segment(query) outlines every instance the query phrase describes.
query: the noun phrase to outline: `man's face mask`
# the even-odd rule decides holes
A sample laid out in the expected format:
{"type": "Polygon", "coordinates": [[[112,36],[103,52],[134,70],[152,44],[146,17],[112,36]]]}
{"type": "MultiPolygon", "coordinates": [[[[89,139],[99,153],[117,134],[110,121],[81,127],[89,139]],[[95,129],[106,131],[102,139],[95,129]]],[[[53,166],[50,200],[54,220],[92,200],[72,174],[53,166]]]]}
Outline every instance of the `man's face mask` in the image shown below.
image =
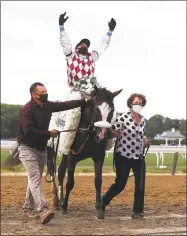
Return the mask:
{"type": "Polygon", "coordinates": [[[78,51],[80,54],[86,55],[88,52],[88,48],[83,46],[84,47],[79,48],[78,51]]]}
{"type": "Polygon", "coordinates": [[[41,96],[37,99],[43,103],[46,103],[48,99],[48,94],[37,94],[37,95],[41,96]]]}

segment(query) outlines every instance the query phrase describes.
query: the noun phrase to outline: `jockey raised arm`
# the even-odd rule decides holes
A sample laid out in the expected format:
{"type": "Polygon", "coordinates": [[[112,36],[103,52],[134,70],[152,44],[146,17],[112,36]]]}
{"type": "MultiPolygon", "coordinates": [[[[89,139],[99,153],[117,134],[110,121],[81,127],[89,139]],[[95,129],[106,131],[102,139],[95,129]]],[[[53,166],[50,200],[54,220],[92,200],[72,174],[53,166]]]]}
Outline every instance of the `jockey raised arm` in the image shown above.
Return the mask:
{"type": "MultiPolygon", "coordinates": [[[[59,19],[60,35],[60,42],[63,49],[64,55],[66,56],[67,66],[67,70],[68,84],[71,89],[69,96],[70,100],[85,98],[89,95],[93,88],[94,84],[97,84],[97,82],[94,75],[95,71],[95,63],[106,49],[109,45],[112,33],[116,26],[116,21],[112,18],[108,24],[109,30],[103,39],[99,47],[89,52],[88,49],[90,45],[90,41],[85,38],[80,41],[73,50],[72,44],[64,28],[65,23],[69,17],[66,17],[66,12],[60,15],[59,19]]],[[[60,130],[67,129],[76,129],[80,121],[81,113],[81,108],[76,108],[69,111],[64,114],[63,112],[58,114],[53,114],[53,117],[51,121],[50,126],[53,130],[55,128],[60,130]]],[[[67,132],[60,136],[60,140],[59,151],[66,155],[70,154],[70,149],[75,137],[76,132],[67,132]]]]}
{"type": "MultiPolygon", "coordinates": [[[[65,56],[69,57],[70,56],[73,54],[72,49],[72,45],[71,41],[64,28],[64,24],[69,17],[66,17],[65,19],[66,11],[65,13],[60,15],[59,19],[60,33],[60,42],[63,48],[63,49],[65,56]]],[[[116,25],[116,21],[112,18],[110,22],[108,23],[109,29],[109,30],[105,36],[104,37],[99,48],[97,49],[93,49],[91,54],[93,58],[94,61],[97,61],[101,55],[106,49],[109,45],[111,36],[114,29],[116,25]]],[[[89,47],[88,44],[90,45],[90,44],[89,40],[83,39],[82,41],[83,45],[85,40],[85,42],[87,41],[86,47],[89,47]]],[[[84,45],[81,46],[84,47],[84,45]]],[[[79,44],[81,43],[80,41],[79,44]]]]}
{"type": "Polygon", "coordinates": [[[79,80],[83,78],[90,78],[94,77],[95,67],[95,63],[106,49],[109,46],[112,33],[116,26],[116,21],[112,18],[110,22],[108,23],[109,29],[109,30],[105,36],[104,36],[102,41],[100,45],[97,49],[93,49],[91,53],[88,50],[88,49],[90,45],[90,41],[89,40],[85,38],[80,41],[75,47],[75,50],[73,50],[72,44],[64,28],[64,24],[67,20],[70,17],[65,17],[66,13],[65,11],[65,13],[60,15],[59,19],[60,33],[60,42],[63,48],[63,51],[66,57],[67,63],[68,84],[71,88],[72,87],[74,86],[74,82],[79,80]]]}
{"type": "MultiPolygon", "coordinates": [[[[69,17],[65,17],[66,13],[60,15],[59,19],[60,35],[60,42],[63,49],[63,52],[66,57],[67,67],[67,72],[68,84],[70,88],[69,100],[78,100],[82,98],[87,98],[90,94],[96,84],[98,85],[94,75],[95,73],[95,63],[106,49],[109,45],[112,33],[116,26],[116,21],[112,18],[108,24],[109,28],[108,32],[104,37],[100,45],[97,49],[93,49],[91,53],[88,50],[90,45],[90,41],[85,38],[83,39],[73,48],[72,44],[65,30],[64,25],[69,17]]],[[[50,123],[50,128],[59,130],[75,130],[78,128],[81,117],[81,108],[75,108],[64,113],[54,113],[50,123]]],[[[62,182],[65,175],[63,168],[66,170],[66,167],[69,154],[71,154],[71,147],[75,138],[76,132],[63,132],[60,136],[59,148],[58,151],[62,154],[62,158],[61,163],[58,170],[58,180],[59,184],[58,189],[58,196],[62,196],[62,182]]],[[[109,138],[107,141],[107,149],[110,149],[113,145],[112,139],[109,138]]],[[[115,121],[114,116],[113,117],[113,121],[115,121]]]]}

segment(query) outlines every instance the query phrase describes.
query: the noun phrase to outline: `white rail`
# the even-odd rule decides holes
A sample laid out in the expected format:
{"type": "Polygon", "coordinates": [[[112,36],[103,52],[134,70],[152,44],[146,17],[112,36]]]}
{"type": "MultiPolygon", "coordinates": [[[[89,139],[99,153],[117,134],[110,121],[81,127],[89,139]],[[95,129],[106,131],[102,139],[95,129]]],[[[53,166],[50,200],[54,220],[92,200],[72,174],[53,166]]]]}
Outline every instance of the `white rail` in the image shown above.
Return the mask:
{"type": "MultiPolygon", "coordinates": [[[[186,146],[165,146],[151,145],[148,151],[148,153],[153,154],[155,154],[157,159],[157,168],[164,168],[168,167],[164,165],[164,154],[168,154],[173,153],[173,154],[177,152],[180,154],[181,154],[182,158],[186,160],[186,156],[187,148],[186,146]],[[160,159],[161,161],[161,166],[160,163],[160,159]]],[[[106,155],[108,158],[109,154],[109,153],[113,153],[114,149],[114,147],[106,152],[106,155]]]]}

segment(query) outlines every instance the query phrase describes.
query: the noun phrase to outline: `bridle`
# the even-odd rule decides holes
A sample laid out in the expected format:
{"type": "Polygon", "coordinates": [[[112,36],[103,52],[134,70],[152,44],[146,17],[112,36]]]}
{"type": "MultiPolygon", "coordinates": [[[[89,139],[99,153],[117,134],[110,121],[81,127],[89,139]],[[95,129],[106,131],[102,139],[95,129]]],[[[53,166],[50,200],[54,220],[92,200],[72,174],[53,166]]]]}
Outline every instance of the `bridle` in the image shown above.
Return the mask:
{"type": "MultiPolygon", "coordinates": [[[[95,121],[96,123],[96,110],[98,109],[98,105],[102,104],[103,100],[98,99],[98,95],[97,94],[94,100],[97,102],[94,105],[94,107],[92,113],[92,118],[90,124],[86,127],[88,128],[81,128],[64,130],[58,131],[57,140],[56,150],[54,150],[54,137],[52,143],[53,144],[54,156],[53,154],[54,166],[55,166],[53,175],[51,177],[51,181],[47,181],[47,176],[51,174],[47,173],[46,176],[46,180],[47,182],[51,182],[54,181],[56,174],[56,160],[58,149],[60,138],[60,134],[64,132],[87,132],[88,134],[85,140],[81,145],[77,151],[74,151],[72,148],[70,151],[73,155],[77,155],[81,153],[83,149],[91,134],[95,132],[97,128],[94,124],[95,121]],[[101,103],[98,102],[100,101],[101,103]]],[[[113,95],[114,96],[118,95],[122,90],[116,92],[114,92],[113,95]]],[[[108,132],[113,129],[110,128],[107,128],[106,129],[108,132]]],[[[98,136],[95,136],[95,140],[96,142],[100,143],[96,138],[98,136]]],[[[83,111],[82,115],[84,115],[84,112],[86,111],[83,111]]],[[[114,111],[114,108],[111,109],[114,111]]],[[[107,134],[106,137],[104,138],[107,138],[107,134]]]]}
{"type": "MultiPolygon", "coordinates": [[[[86,131],[88,134],[85,140],[81,145],[77,151],[75,151],[72,149],[71,148],[71,153],[75,155],[80,154],[82,151],[91,134],[92,133],[96,131],[97,127],[94,126],[94,122],[96,121],[96,111],[98,108],[98,104],[100,103],[96,102],[94,107],[93,110],[92,115],[92,119],[90,123],[87,128],[79,128],[74,130],[70,130],[62,131],[60,132],[66,132],[75,131],[82,132],[86,131]]],[[[98,144],[100,142],[97,140],[97,136],[95,136],[95,140],[98,144]]],[[[110,128],[106,128],[109,130],[110,130],[110,128]]]]}

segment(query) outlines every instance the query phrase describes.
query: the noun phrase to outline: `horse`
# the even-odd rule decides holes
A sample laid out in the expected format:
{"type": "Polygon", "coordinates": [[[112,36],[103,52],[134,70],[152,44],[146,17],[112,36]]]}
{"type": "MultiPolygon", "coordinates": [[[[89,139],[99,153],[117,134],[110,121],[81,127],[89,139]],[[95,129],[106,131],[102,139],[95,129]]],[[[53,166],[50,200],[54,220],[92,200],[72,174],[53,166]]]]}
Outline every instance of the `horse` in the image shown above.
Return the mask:
{"type": "Polygon", "coordinates": [[[102,169],[104,161],[105,155],[105,151],[107,139],[107,135],[110,130],[111,125],[110,123],[113,117],[114,111],[114,105],[113,101],[116,96],[122,91],[122,89],[117,91],[113,93],[105,88],[99,88],[95,85],[93,90],[90,95],[95,98],[94,99],[81,108],[81,117],[80,122],[78,128],[76,132],[75,138],[71,148],[71,153],[68,155],[62,155],[62,159],[58,169],[58,194],[57,192],[57,188],[53,180],[53,189],[52,193],[54,194],[53,201],[55,207],[58,208],[59,204],[62,209],[62,214],[67,214],[68,204],[68,200],[71,192],[74,186],[74,174],[77,163],[89,157],[91,157],[94,163],[95,178],[96,200],[95,207],[97,212],[96,217],[99,219],[104,219],[104,213],[102,210],[101,196],[102,176],[102,169]],[[66,172],[66,168],[68,174],[67,178],[66,189],[65,198],[63,192],[63,185],[64,179],[66,172]],[[109,124],[107,128],[102,126],[102,122],[109,124]]]}

